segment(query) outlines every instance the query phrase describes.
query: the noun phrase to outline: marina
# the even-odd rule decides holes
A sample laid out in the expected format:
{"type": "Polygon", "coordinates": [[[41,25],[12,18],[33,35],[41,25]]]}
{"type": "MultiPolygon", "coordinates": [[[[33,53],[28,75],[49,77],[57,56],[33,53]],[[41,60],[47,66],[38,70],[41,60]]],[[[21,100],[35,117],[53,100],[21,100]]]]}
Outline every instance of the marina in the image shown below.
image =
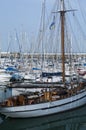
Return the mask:
{"type": "Polygon", "coordinates": [[[36,41],[33,37],[31,43],[27,37],[27,33],[22,32],[19,36],[15,28],[15,33],[14,38],[10,35],[7,52],[1,52],[0,55],[0,129],[3,130],[7,128],[8,130],[13,129],[24,129],[39,130],[43,129],[48,130],[54,129],[69,130],[82,130],[86,129],[86,110],[85,112],[86,106],[86,51],[85,42],[86,38],[85,23],[85,18],[83,13],[80,7],[81,7],[80,3],[75,2],[75,3],[71,3],[70,0],[55,0],[53,8],[51,9],[50,16],[47,16],[47,1],[43,0],[41,3],[41,9],[40,24],[38,33],[38,37],[36,35],[36,41]],[[10,51],[11,43],[12,44],[16,42],[18,43],[19,51],[11,51],[13,48],[12,47],[10,51]],[[27,40],[29,45],[28,48],[26,46],[27,40]],[[80,20],[80,14],[83,19],[80,20]],[[14,122],[16,124],[14,128],[11,127],[14,126],[14,122]],[[77,3],[77,6],[72,5],[77,3]],[[76,6],[78,10],[76,8],[75,10],[76,6]]]}
{"type": "MultiPolygon", "coordinates": [[[[7,73],[4,75],[8,74],[11,76],[9,80],[10,82],[7,86],[7,87],[22,88],[31,88],[32,92],[21,93],[20,95],[13,96],[0,103],[0,113],[8,117],[17,118],[23,118],[38,117],[50,115],[67,111],[83,106],[86,104],[86,84],[85,75],[86,73],[85,68],[77,68],[78,63],[77,62],[70,59],[71,58],[71,54],[70,53],[69,57],[65,57],[65,43],[66,39],[65,36],[66,34],[65,29],[66,13],[70,11],[66,9],[65,2],[64,0],[60,0],[59,5],[60,3],[60,8],[58,12],[58,14],[60,18],[60,40],[61,46],[60,44],[61,50],[61,58],[55,62],[55,58],[54,60],[53,58],[54,62],[49,59],[46,60],[44,56],[43,44],[44,40],[44,35],[42,38],[42,52],[40,61],[39,66],[31,68],[33,73],[28,73],[30,70],[27,72],[28,66],[24,66],[20,60],[19,61],[20,64],[16,66],[8,66],[5,70],[7,73]],[[34,92],[33,92],[32,88],[36,88],[38,89],[34,92]],[[25,82],[26,80],[30,82],[25,82]],[[47,61],[50,60],[50,63],[47,61]],[[57,67],[58,64],[58,69],[57,67]],[[26,73],[25,71],[26,68],[26,73]],[[37,90],[40,89],[42,90],[37,90]]],[[[45,0],[42,5],[42,21],[40,22],[43,22],[42,29],[42,34],[43,36],[45,30],[44,29],[45,26],[44,23],[45,4],[45,0]]],[[[35,65],[34,58],[32,62],[34,66],[35,65]]],[[[55,22],[55,16],[54,14],[53,22],[55,22]]],[[[29,65],[28,63],[29,67],[32,67],[29,65]]],[[[51,25],[50,28],[51,30],[51,25]]],[[[70,43],[71,45],[71,40],[70,43]]],[[[71,50],[70,51],[72,54],[71,50]]],[[[13,58],[12,61],[13,63],[13,58]]]]}

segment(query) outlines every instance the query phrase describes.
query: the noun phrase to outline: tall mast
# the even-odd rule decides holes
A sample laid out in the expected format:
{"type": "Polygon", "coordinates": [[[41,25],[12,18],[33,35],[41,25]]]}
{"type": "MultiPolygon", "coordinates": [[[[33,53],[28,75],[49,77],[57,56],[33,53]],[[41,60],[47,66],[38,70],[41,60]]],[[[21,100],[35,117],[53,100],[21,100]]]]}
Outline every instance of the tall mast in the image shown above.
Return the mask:
{"type": "Polygon", "coordinates": [[[62,60],[62,67],[63,73],[62,74],[63,78],[63,82],[65,82],[65,54],[64,41],[64,27],[65,15],[64,4],[64,0],[61,0],[61,8],[60,12],[61,24],[61,46],[62,60]]]}
{"type": "Polygon", "coordinates": [[[44,65],[44,41],[45,29],[45,4],[46,0],[43,0],[42,7],[42,16],[41,21],[42,19],[41,23],[42,21],[42,38],[41,36],[42,40],[41,43],[42,41],[42,51],[41,53],[42,57],[41,55],[42,59],[42,64],[41,69],[43,69],[44,65]]]}

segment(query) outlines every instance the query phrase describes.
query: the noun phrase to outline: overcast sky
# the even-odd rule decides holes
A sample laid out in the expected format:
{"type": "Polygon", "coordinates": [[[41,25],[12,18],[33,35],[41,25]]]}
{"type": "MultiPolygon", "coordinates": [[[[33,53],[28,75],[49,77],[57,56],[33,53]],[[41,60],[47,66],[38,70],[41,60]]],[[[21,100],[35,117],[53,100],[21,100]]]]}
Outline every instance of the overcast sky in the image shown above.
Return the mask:
{"type": "MultiPolygon", "coordinates": [[[[2,51],[7,51],[8,45],[8,39],[9,33],[14,33],[12,32],[16,29],[18,33],[21,31],[21,27],[22,28],[28,33],[36,33],[38,31],[40,23],[41,12],[42,8],[42,4],[43,0],[0,0],[0,47],[2,51]]],[[[49,12],[52,8],[55,1],[56,0],[46,0],[47,4],[46,2],[46,6],[49,12]]],[[[74,3],[73,4],[76,9],[77,6],[76,5],[78,1],[81,1],[82,7],[84,6],[85,8],[86,4],[86,0],[69,0],[74,3]]]]}
{"type": "MultiPolygon", "coordinates": [[[[43,0],[0,0],[0,44],[2,45],[0,45],[2,49],[2,51],[6,51],[7,49],[8,43],[7,39],[8,41],[8,34],[16,29],[19,32],[21,29],[23,25],[23,29],[27,32],[32,33],[30,32],[35,32],[36,34],[36,32],[39,28],[41,12],[42,4],[43,0]]],[[[48,7],[51,8],[55,0],[47,0],[48,7]]]]}

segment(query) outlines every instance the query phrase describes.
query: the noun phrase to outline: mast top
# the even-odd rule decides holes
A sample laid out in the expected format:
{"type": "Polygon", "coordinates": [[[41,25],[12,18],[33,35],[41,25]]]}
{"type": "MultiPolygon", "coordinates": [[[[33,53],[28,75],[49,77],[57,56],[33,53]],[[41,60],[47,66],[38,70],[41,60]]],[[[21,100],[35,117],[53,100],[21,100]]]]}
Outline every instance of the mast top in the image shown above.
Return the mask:
{"type": "Polygon", "coordinates": [[[64,0],[59,1],[61,2],[60,6],[61,4],[60,11],[64,11],[64,0]]]}

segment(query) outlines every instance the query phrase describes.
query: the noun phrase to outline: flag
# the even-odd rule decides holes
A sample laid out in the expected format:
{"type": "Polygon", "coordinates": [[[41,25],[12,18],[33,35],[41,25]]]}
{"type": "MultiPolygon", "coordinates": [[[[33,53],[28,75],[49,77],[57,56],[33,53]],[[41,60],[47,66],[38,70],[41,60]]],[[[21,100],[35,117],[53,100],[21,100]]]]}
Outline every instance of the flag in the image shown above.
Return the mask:
{"type": "Polygon", "coordinates": [[[49,28],[51,30],[55,28],[55,15],[53,18],[53,22],[51,24],[49,28]]]}

